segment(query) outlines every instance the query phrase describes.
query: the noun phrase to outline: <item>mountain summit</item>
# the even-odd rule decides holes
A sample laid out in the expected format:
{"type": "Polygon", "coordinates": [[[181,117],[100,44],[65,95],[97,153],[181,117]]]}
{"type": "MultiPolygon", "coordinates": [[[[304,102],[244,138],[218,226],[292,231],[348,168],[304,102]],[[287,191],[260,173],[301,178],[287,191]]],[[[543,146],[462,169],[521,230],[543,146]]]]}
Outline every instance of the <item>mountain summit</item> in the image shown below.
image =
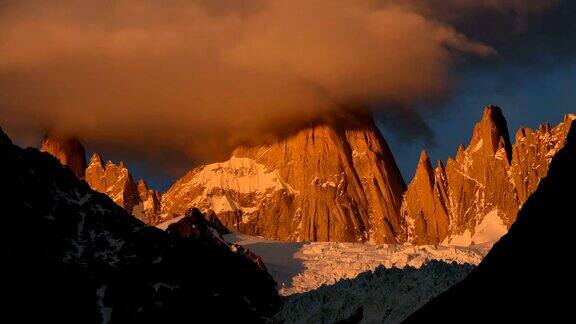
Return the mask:
{"type": "Polygon", "coordinates": [[[228,161],[198,167],[192,170],[169,189],[162,197],[162,217],[172,218],[193,206],[206,210],[213,210],[227,227],[246,233],[280,240],[303,241],[370,241],[388,243],[399,243],[405,241],[404,225],[399,212],[405,185],[388,145],[376,127],[371,116],[362,114],[345,120],[314,123],[292,135],[270,144],[256,147],[244,147],[236,149],[228,161]]]}

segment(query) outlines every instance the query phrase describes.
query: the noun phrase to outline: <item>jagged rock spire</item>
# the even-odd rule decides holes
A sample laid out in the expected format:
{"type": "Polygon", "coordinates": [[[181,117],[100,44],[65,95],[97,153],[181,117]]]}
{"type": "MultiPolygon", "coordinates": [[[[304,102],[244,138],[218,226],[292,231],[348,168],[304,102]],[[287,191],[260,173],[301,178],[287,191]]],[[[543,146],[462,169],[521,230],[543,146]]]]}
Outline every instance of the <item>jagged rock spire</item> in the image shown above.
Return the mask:
{"type": "Polygon", "coordinates": [[[476,125],[473,132],[473,136],[469,147],[473,148],[477,147],[488,154],[492,156],[497,153],[499,148],[503,145],[506,155],[507,160],[510,162],[512,155],[512,149],[506,120],[504,117],[500,108],[494,105],[490,105],[485,107],[482,118],[476,125]]]}

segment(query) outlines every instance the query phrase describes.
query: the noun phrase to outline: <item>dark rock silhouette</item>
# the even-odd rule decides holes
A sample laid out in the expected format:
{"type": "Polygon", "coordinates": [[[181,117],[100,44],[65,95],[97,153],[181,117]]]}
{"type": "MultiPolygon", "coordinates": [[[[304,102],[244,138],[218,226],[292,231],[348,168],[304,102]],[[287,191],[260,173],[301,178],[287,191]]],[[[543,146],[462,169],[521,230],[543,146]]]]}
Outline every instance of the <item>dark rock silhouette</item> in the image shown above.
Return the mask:
{"type": "Polygon", "coordinates": [[[193,322],[237,322],[248,323],[261,322],[276,312],[280,304],[274,281],[253,262],[242,254],[236,253],[227,245],[220,245],[202,238],[184,238],[147,225],[130,215],[107,196],[92,190],[68,168],[61,165],[56,158],[32,148],[22,149],[12,144],[9,138],[0,130],[0,198],[4,219],[0,241],[3,276],[1,312],[5,322],[32,323],[170,323],[193,322]]]}
{"type": "Polygon", "coordinates": [[[541,180],[536,192],[530,196],[518,214],[516,222],[511,226],[510,231],[498,241],[477,268],[461,282],[431,301],[408,318],[407,323],[430,323],[493,322],[564,322],[573,317],[573,310],[570,306],[572,289],[574,285],[574,270],[569,260],[572,255],[573,235],[576,217],[576,124],[570,128],[565,147],[558,152],[552,161],[547,176],[541,180]]]}
{"type": "Polygon", "coordinates": [[[215,239],[224,242],[221,236],[222,234],[226,234],[229,232],[221,233],[215,228],[222,223],[215,223],[207,220],[203,214],[197,208],[192,208],[186,212],[183,218],[176,222],[171,224],[167,227],[166,232],[173,233],[185,238],[191,238],[211,240],[215,239]]]}

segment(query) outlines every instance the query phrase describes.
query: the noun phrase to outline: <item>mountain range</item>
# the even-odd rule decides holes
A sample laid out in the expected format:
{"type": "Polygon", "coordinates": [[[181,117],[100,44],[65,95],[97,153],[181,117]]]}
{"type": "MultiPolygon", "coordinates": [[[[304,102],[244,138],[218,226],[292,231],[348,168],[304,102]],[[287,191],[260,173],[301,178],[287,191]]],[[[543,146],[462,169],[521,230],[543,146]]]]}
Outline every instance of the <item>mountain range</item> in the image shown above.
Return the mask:
{"type": "MultiPolygon", "coordinates": [[[[104,163],[99,155],[95,154],[86,168],[84,178],[93,189],[105,193],[126,210],[147,223],[154,225],[177,220],[192,206],[214,216],[226,227],[246,234],[287,241],[330,241],[458,245],[463,246],[493,242],[506,233],[515,220],[517,212],[547,172],[551,159],[565,144],[569,128],[576,116],[569,114],[555,127],[545,123],[535,130],[524,128],[517,130],[514,144],[510,139],[508,127],[501,110],[495,106],[487,106],[480,121],[474,127],[470,144],[459,146],[454,158],[449,158],[445,164],[439,161],[433,166],[426,152],[422,152],[412,181],[406,186],[389,147],[369,114],[360,112],[325,121],[319,121],[266,145],[237,147],[227,161],[194,167],[162,194],[150,189],[143,180],[135,182],[125,164],[104,163]]],[[[54,154],[63,164],[82,159],[69,157],[74,154],[83,155],[83,149],[67,150],[62,148],[77,147],[75,138],[53,138],[47,135],[41,149],[54,154]]]]}
{"type": "Polygon", "coordinates": [[[513,323],[534,322],[564,322],[573,316],[572,307],[571,290],[574,285],[574,278],[572,266],[564,264],[562,260],[572,254],[571,247],[573,236],[572,231],[575,225],[576,171],[576,126],[571,126],[565,147],[559,150],[550,164],[548,173],[540,182],[536,190],[524,203],[509,231],[492,248],[477,267],[463,280],[432,300],[407,319],[406,323],[461,323],[465,321],[480,323],[497,321],[513,323]]]}

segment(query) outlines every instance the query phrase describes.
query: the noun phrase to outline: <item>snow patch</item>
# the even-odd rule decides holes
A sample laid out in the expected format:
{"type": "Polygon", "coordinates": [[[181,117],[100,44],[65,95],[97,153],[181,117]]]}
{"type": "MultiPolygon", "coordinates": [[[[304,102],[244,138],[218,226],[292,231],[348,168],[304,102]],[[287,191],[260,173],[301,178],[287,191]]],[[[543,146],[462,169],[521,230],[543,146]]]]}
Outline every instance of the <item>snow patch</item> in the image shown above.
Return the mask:
{"type": "Polygon", "coordinates": [[[463,233],[451,236],[452,237],[448,237],[441,243],[444,245],[448,245],[462,247],[466,247],[471,245],[472,243],[472,235],[471,233],[467,228],[463,233]]]}
{"type": "Polygon", "coordinates": [[[475,232],[472,238],[473,244],[480,244],[488,242],[494,242],[500,239],[508,230],[501,217],[498,209],[494,209],[488,213],[476,227],[475,232]]]}
{"type": "Polygon", "coordinates": [[[229,190],[233,190],[239,193],[264,193],[271,191],[285,190],[291,193],[296,192],[290,186],[282,180],[277,170],[269,170],[263,165],[250,158],[241,158],[232,156],[231,159],[225,162],[206,165],[202,169],[194,178],[191,182],[192,185],[202,187],[209,191],[215,188],[219,188],[229,190]]]}
{"type": "Polygon", "coordinates": [[[106,286],[102,284],[96,291],[97,303],[101,317],[102,317],[102,323],[105,324],[110,323],[112,310],[111,308],[104,305],[104,299],[106,290],[106,286]]]}

